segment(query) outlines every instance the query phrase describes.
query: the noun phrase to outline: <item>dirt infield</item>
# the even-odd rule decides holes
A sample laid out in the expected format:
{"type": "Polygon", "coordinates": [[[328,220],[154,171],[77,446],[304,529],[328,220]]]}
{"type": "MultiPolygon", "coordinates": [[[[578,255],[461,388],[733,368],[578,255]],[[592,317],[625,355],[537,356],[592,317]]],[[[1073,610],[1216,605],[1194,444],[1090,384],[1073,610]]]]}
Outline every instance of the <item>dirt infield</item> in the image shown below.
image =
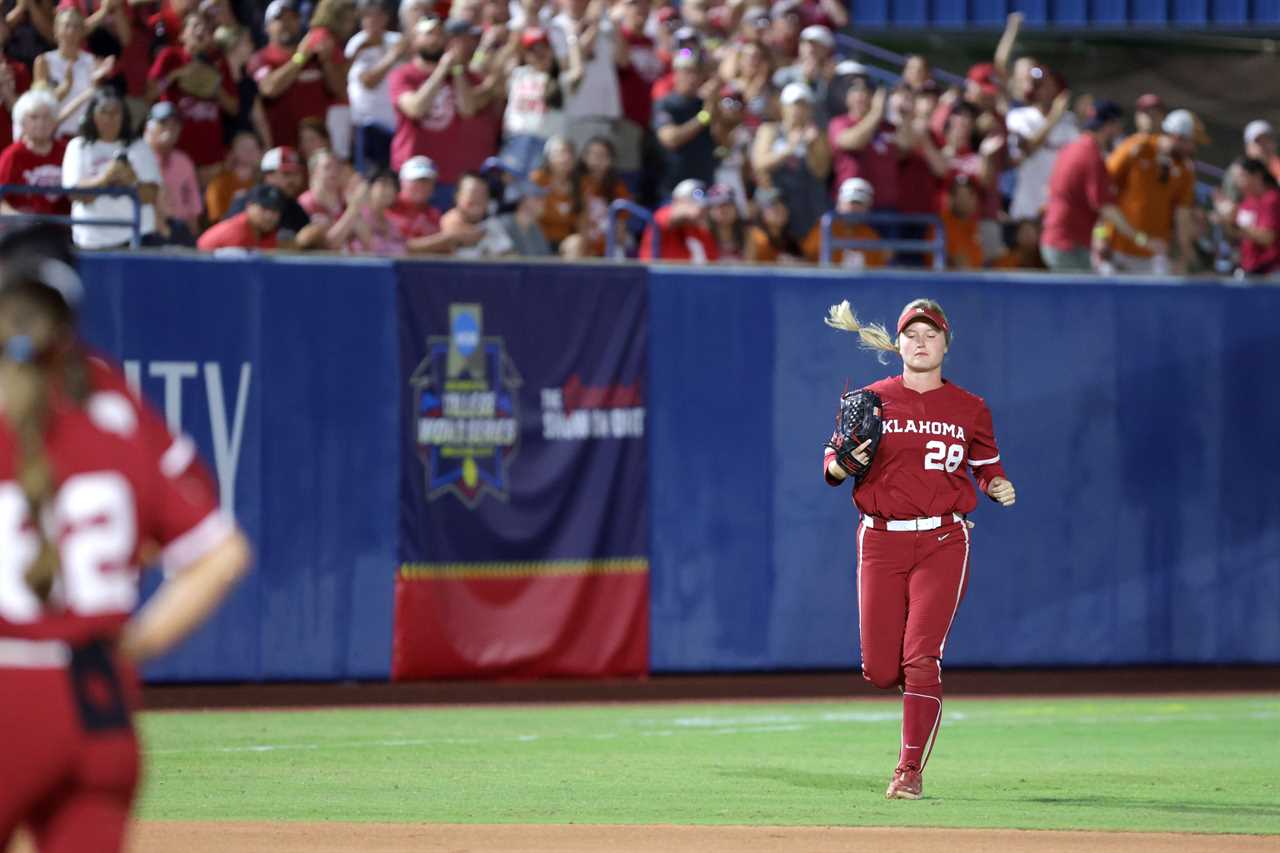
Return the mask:
{"type": "Polygon", "coordinates": [[[1211,850],[1215,853],[1246,853],[1277,850],[1280,838],[1268,837],[1086,832],[1041,832],[938,829],[766,827],[522,825],[421,825],[325,823],[215,823],[144,822],[137,825],[130,853],[225,853],[229,851],[248,853],[325,853],[329,851],[459,853],[486,851],[541,853],[749,853],[760,851],[804,851],[808,853],[846,853],[851,850],[873,850],[882,853],[990,853],[997,850],[1030,853],[1182,853],[1211,850]]]}

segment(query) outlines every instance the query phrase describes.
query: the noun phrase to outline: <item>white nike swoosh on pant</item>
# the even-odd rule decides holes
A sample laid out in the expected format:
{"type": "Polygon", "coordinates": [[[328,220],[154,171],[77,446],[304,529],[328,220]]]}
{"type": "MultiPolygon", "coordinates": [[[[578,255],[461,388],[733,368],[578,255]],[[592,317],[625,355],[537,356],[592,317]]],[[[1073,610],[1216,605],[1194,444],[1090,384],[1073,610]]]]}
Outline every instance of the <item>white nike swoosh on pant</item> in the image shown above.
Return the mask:
{"type": "Polygon", "coordinates": [[[944,540],[951,535],[951,533],[947,533],[937,537],[939,542],[944,540]]]}

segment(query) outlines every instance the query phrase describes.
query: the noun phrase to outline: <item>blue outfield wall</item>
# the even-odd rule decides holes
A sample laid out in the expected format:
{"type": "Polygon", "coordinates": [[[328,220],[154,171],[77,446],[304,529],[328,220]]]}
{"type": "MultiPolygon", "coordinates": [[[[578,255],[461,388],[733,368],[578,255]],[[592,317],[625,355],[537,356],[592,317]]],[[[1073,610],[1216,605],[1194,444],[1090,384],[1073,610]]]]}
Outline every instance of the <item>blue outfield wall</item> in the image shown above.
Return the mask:
{"type": "Polygon", "coordinates": [[[322,263],[89,255],[81,263],[87,284],[86,335],[93,344],[125,362],[147,396],[196,441],[218,476],[223,498],[255,544],[256,568],[224,608],[184,646],[147,668],[147,678],[159,681],[385,678],[389,672],[396,536],[399,436],[393,265],[385,262],[322,263]]]}
{"type": "MultiPolygon", "coordinates": [[[[847,488],[831,489],[820,478],[820,455],[840,390],[896,372],[820,322],[828,305],[848,297],[865,318],[890,322],[908,299],[927,294],[943,302],[957,331],[945,374],[988,400],[1019,502],[1009,511],[984,501],[975,515],[972,583],[948,644],[949,665],[1280,662],[1280,497],[1272,484],[1280,466],[1280,393],[1267,378],[1280,359],[1280,288],[949,276],[656,268],[649,271],[650,372],[648,386],[652,669],[657,672],[848,668],[858,663],[853,511],[847,488]]],[[[147,671],[152,680],[381,679],[389,675],[397,536],[401,380],[395,347],[400,279],[458,275],[458,265],[333,260],[176,258],[99,255],[86,258],[88,337],[124,362],[148,397],[196,438],[258,552],[257,570],[211,625],[147,671]]],[[[542,278],[600,277],[599,266],[508,266],[526,282],[520,298],[536,299],[542,278]]]]}
{"type": "Polygon", "coordinates": [[[724,270],[712,275],[665,269],[651,274],[650,456],[652,471],[652,666],[655,671],[844,667],[858,660],[854,547],[855,519],[847,488],[831,489],[821,480],[821,444],[832,428],[838,392],[898,372],[821,322],[827,306],[848,297],[863,318],[891,323],[910,298],[932,295],[945,306],[957,334],[943,373],[986,399],[993,412],[1005,467],[1018,489],[1018,504],[1005,511],[984,498],[976,511],[971,583],[946,650],[950,665],[1087,665],[1280,661],[1280,494],[1275,487],[1280,423],[1280,392],[1270,374],[1280,359],[1280,289],[1220,285],[1129,283],[988,277],[849,276],[724,270]]]}

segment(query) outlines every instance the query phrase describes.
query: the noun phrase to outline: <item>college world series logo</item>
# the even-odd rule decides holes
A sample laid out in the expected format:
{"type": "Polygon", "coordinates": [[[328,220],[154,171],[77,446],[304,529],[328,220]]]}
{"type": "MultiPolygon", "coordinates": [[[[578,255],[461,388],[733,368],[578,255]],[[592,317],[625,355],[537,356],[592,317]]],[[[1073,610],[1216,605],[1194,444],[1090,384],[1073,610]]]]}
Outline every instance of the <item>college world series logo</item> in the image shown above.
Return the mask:
{"type": "Polygon", "coordinates": [[[479,303],[450,304],[450,333],[446,336],[428,336],[426,355],[409,380],[415,396],[416,444],[426,467],[427,496],[430,501],[451,492],[469,508],[474,508],[486,493],[505,501],[508,497],[508,466],[517,451],[519,436],[519,403],[517,393],[522,381],[499,336],[483,336],[483,308],[479,303]]]}

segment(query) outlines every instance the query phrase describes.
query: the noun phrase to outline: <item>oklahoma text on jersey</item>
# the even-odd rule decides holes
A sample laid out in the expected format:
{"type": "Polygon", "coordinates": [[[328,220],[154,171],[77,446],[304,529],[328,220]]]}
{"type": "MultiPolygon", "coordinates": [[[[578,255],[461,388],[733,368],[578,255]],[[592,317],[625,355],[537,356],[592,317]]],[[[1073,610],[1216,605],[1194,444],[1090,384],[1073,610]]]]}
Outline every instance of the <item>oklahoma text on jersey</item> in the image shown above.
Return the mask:
{"type": "Polygon", "coordinates": [[[883,421],[882,433],[918,433],[951,437],[962,442],[966,440],[964,428],[953,424],[936,421],[908,420],[901,424],[897,418],[883,421]]]}

